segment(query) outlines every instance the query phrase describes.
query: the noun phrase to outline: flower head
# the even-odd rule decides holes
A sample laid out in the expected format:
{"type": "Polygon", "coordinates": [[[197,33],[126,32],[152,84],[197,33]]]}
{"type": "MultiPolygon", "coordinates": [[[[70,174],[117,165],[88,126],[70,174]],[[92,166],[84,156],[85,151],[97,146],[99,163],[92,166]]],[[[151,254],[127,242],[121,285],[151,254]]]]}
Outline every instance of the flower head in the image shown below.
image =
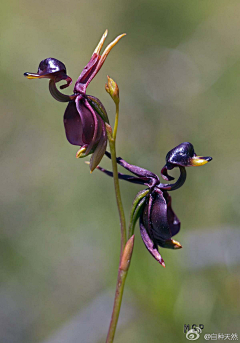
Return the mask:
{"type": "MultiPolygon", "coordinates": [[[[167,171],[177,167],[180,169],[180,174],[178,179],[175,183],[169,184],[160,183],[159,177],[150,171],[128,163],[120,157],[117,158],[117,163],[130,172],[136,176],[134,176],[118,173],[118,177],[128,182],[145,185],[149,188],[138,193],[134,199],[131,214],[129,233],[133,235],[136,222],[139,217],[140,230],[141,236],[146,247],[151,254],[164,268],[165,264],[158,250],[158,247],[173,249],[183,248],[180,243],[172,239],[180,230],[180,221],[172,209],[171,198],[168,192],[180,188],[184,183],[186,179],[186,171],[185,167],[203,165],[212,160],[212,157],[205,157],[197,156],[195,152],[192,144],[188,142],[184,142],[168,152],[166,156],[166,164],[161,171],[162,177],[167,181],[175,179],[168,175],[167,171]]],[[[113,173],[98,166],[99,170],[112,177],[113,173]]],[[[107,151],[105,156],[112,157],[107,151]]]]}
{"type": "Polygon", "coordinates": [[[194,148],[192,144],[188,142],[185,142],[180,144],[168,152],[166,156],[166,162],[165,166],[164,166],[161,171],[162,178],[169,181],[174,179],[174,178],[168,175],[167,171],[177,167],[182,168],[180,167],[200,166],[204,165],[213,159],[211,158],[213,157],[206,156],[208,157],[198,156],[197,156],[194,150],[194,148]]]}
{"type": "Polygon", "coordinates": [[[56,59],[52,58],[48,58],[40,62],[37,74],[27,73],[23,74],[29,79],[44,78],[50,79],[49,84],[49,89],[52,96],[57,100],[61,102],[69,102],[64,114],[64,125],[67,139],[71,144],[80,146],[76,156],[78,158],[87,156],[88,154],[92,154],[90,162],[90,170],[93,171],[101,160],[106,150],[107,142],[107,138],[105,124],[109,122],[106,110],[98,98],[86,94],[86,89],[92,80],[100,70],[110,51],[125,34],[120,35],[111,43],[107,47],[101,56],[100,53],[107,35],[108,31],[106,30],[92,55],[90,60],[81,73],[74,87],[74,94],[69,96],[61,93],[56,87],[56,83],[63,80],[67,82],[65,85],[60,86],[60,89],[66,88],[71,84],[72,80],[66,73],[66,68],[64,64],[56,59]]]}
{"type": "Polygon", "coordinates": [[[141,236],[145,245],[148,250],[152,255],[159,263],[165,267],[165,264],[158,250],[158,246],[165,248],[176,249],[182,248],[180,243],[171,238],[178,233],[180,229],[180,222],[178,218],[175,214],[171,206],[171,197],[166,191],[162,192],[159,188],[155,187],[153,191],[146,197],[145,203],[139,220],[141,236]]]}

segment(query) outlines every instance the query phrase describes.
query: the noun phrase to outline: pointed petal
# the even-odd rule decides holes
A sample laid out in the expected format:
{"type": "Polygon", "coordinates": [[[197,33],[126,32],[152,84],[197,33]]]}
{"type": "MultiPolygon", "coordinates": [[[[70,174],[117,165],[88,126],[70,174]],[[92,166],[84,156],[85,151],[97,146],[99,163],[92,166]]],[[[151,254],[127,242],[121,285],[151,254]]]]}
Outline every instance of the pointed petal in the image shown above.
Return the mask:
{"type": "Polygon", "coordinates": [[[98,165],[102,159],[106,150],[107,144],[107,137],[106,135],[101,137],[97,146],[90,160],[90,171],[92,172],[98,165]]]}
{"type": "Polygon", "coordinates": [[[140,218],[140,223],[139,221],[140,229],[140,233],[143,241],[146,247],[152,256],[164,267],[165,267],[165,265],[164,261],[159,253],[157,248],[153,242],[150,238],[145,227],[144,226],[141,217],[140,218]]]}
{"type": "Polygon", "coordinates": [[[100,69],[107,57],[110,52],[114,46],[118,43],[120,39],[126,35],[126,33],[125,33],[123,34],[122,34],[115,38],[115,40],[110,43],[106,48],[103,53],[99,62],[98,70],[100,69]]]}
{"type": "Polygon", "coordinates": [[[95,53],[99,55],[100,53],[106,38],[108,33],[108,30],[106,29],[99,42],[93,53],[93,54],[95,53]]]}
{"type": "Polygon", "coordinates": [[[87,139],[86,140],[86,143],[89,144],[86,154],[88,154],[93,148],[100,138],[102,133],[102,128],[100,120],[97,116],[95,112],[86,99],[82,100],[84,101],[76,102],[77,106],[77,109],[82,112],[81,116],[83,124],[83,140],[87,139]]]}
{"type": "Polygon", "coordinates": [[[118,42],[121,38],[125,36],[126,35],[125,33],[123,34],[118,36],[114,41],[110,43],[104,51],[94,71],[91,75],[86,84],[86,88],[88,86],[91,81],[99,71],[101,68],[109,53],[112,49],[118,42]]]}

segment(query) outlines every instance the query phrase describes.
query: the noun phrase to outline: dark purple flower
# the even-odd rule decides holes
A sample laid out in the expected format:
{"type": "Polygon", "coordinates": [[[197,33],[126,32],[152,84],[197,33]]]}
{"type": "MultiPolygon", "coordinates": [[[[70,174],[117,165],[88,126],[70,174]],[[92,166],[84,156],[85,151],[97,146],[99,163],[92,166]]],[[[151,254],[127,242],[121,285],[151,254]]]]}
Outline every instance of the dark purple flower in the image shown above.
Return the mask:
{"type": "Polygon", "coordinates": [[[178,233],[180,229],[180,222],[178,218],[173,211],[171,205],[171,197],[166,191],[162,192],[159,188],[155,187],[146,197],[144,206],[139,220],[141,236],[145,245],[148,250],[152,255],[161,265],[165,267],[165,264],[158,250],[158,246],[164,248],[177,249],[182,248],[180,243],[171,238],[178,233]]]}
{"type": "MultiPolygon", "coordinates": [[[[164,179],[169,181],[175,179],[168,175],[167,171],[172,169],[178,167],[180,171],[180,175],[177,181],[171,184],[165,184],[161,183],[157,175],[145,169],[128,163],[120,157],[117,158],[117,163],[135,176],[118,173],[119,178],[132,183],[144,185],[148,186],[148,192],[146,195],[146,190],[139,192],[133,202],[132,215],[132,229],[131,234],[133,234],[134,226],[139,217],[140,230],[141,236],[145,245],[154,258],[165,268],[165,264],[158,250],[158,247],[174,249],[182,248],[180,243],[172,239],[180,230],[180,222],[172,208],[171,201],[171,197],[168,192],[180,188],[184,183],[186,179],[186,171],[185,167],[194,166],[202,166],[213,159],[210,157],[205,157],[197,156],[195,152],[192,144],[185,141],[167,153],[166,158],[166,164],[160,173],[164,179]]],[[[113,176],[112,172],[98,166],[97,168],[109,176],[113,176]]],[[[110,154],[106,151],[105,155],[111,158],[110,154]]]]}
{"type": "Polygon", "coordinates": [[[69,102],[64,114],[64,125],[67,139],[71,144],[80,146],[76,156],[79,158],[92,154],[90,162],[90,170],[93,171],[101,160],[106,150],[107,142],[105,123],[109,123],[106,111],[100,100],[95,97],[86,94],[86,89],[101,68],[107,56],[111,50],[125,34],[119,36],[111,43],[110,43],[101,56],[100,53],[107,35],[107,30],[106,30],[95,50],[90,60],[81,73],[74,87],[74,94],[69,96],[61,93],[56,87],[56,83],[65,79],[67,83],[59,87],[62,89],[67,87],[71,84],[72,80],[66,73],[66,68],[63,63],[53,58],[48,58],[40,62],[37,74],[29,73],[24,74],[28,79],[43,78],[50,78],[49,89],[52,96],[57,100],[61,102],[69,102]]]}

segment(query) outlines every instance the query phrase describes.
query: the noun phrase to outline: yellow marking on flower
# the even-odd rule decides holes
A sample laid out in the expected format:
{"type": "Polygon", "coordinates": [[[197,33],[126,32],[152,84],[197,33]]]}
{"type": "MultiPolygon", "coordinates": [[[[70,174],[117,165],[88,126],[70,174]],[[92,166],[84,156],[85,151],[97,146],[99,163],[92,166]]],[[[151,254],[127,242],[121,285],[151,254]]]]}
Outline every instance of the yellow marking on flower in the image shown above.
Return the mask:
{"type": "Polygon", "coordinates": [[[201,156],[195,156],[191,158],[191,165],[194,166],[200,166],[204,165],[210,161],[206,158],[201,156]]]}
{"type": "Polygon", "coordinates": [[[87,148],[86,147],[82,147],[77,151],[76,156],[76,158],[80,158],[85,152],[87,148]]]}
{"type": "Polygon", "coordinates": [[[37,74],[31,73],[25,73],[24,76],[25,76],[29,79],[36,79],[41,77],[37,74]]]}

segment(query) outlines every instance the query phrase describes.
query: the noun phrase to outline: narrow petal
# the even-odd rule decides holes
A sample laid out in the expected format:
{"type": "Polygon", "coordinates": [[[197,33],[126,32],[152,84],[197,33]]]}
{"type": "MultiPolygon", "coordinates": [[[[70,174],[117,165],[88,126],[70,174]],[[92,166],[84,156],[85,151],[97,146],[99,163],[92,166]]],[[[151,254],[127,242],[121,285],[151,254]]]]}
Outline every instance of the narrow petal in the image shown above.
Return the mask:
{"type": "Polygon", "coordinates": [[[123,34],[118,36],[114,41],[110,43],[104,51],[94,71],[91,75],[86,84],[87,87],[91,81],[99,71],[101,68],[109,53],[112,49],[118,42],[121,38],[125,36],[126,35],[125,33],[123,34]]]}
{"type": "Polygon", "coordinates": [[[107,138],[106,134],[104,135],[102,135],[96,148],[90,160],[90,168],[91,172],[96,168],[102,159],[106,150],[107,144],[107,138]]]}
{"type": "Polygon", "coordinates": [[[142,221],[141,216],[140,219],[140,223],[139,221],[140,229],[140,233],[143,241],[146,247],[153,257],[164,267],[165,267],[165,265],[164,261],[159,253],[157,248],[153,242],[150,238],[146,229],[142,221]]]}
{"type": "MultiPolygon", "coordinates": [[[[127,181],[132,183],[144,185],[144,181],[141,179],[136,177],[130,176],[132,175],[127,175],[120,173],[118,173],[118,177],[119,179],[127,181]]],[[[98,165],[97,168],[99,170],[107,175],[111,177],[113,177],[113,172],[103,168],[98,165]]],[[[147,182],[148,180],[146,179],[145,181],[147,182]]]]}
{"type": "Polygon", "coordinates": [[[95,53],[99,55],[100,55],[100,53],[106,38],[108,33],[108,30],[106,29],[99,42],[96,48],[95,49],[93,54],[95,53]]]}
{"type": "MultiPolygon", "coordinates": [[[[83,123],[84,127],[83,126],[83,131],[84,139],[86,136],[86,141],[89,145],[87,150],[86,153],[87,154],[89,153],[100,138],[102,131],[100,120],[100,117],[99,120],[95,112],[86,99],[84,99],[82,110],[84,110],[84,115],[82,118],[83,123]],[[92,124],[89,123],[92,122],[92,124]]],[[[77,101],[77,109],[80,110],[80,107],[78,107],[81,103],[82,102],[78,103],[77,101]]]]}

